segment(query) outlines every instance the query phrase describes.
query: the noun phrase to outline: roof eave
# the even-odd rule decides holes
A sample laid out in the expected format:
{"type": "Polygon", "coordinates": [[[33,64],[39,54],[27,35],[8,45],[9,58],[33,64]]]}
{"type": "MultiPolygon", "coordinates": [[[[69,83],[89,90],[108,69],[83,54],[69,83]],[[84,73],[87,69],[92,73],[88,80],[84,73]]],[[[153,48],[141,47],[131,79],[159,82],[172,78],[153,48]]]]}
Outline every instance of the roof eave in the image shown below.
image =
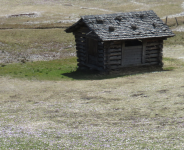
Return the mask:
{"type": "Polygon", "coordinates": [[[69,27],[64,31],[67,33],[71,33],[75,31],[83,22],[82,18],[75,23],[69,27]]]}
{"type": "Polygon", "coordinates": [[[173,35],[167,36],[161,36],[155,37],[157,36],[152,37],[154,36],[150,37],[152,36],[148,37],[139,37],[131,38],[127,38],[113,39],[102,39],[100,40],[106,42],[111,41],[115,41],[128,40],[137,40],[135,39],[140,40],[146,39],[157,38],[168,38],[176,36],[175,35],[174,33],[173,35]]]}

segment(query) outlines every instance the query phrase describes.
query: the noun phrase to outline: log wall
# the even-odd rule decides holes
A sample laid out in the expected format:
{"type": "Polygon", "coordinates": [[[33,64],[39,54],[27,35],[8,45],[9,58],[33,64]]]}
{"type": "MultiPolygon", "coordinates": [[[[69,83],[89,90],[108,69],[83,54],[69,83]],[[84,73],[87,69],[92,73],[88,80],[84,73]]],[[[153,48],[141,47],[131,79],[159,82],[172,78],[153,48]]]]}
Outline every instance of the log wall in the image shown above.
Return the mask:
{"type": "Polygon", "coordinates": [[[105,49],[104,55],[105,69],[110,70],[115,69],[121,67],[121,62],[122,56],[121,58],[122,52],[122,46],[121,41],[119,42],[106,42],[105,45],[104,51],[105,49]]]}
{"type": "Polygon", "coordinates": [[[104,47],[103,42],[99,41],[97,41],[97,52],[96,56],[90,56],[88,53],[88,51],[89,45],[87,45],[88,41],[88,37],[87,34],[91,31],[88,28],[84,27],[82,28],[81,28],[76,32],[73,34],[75,35],[76,49],[78,51],[76,51],[78,59],[77,58],[78,64],[78,68],[80,68],[82,69],[86,67],[91,68],[102,71],[105,69],[104,56],[104,47]],[[94,59],[94,61],[90,63],[89,58],[92,59],[94,59]],[[96,63],[93,63],[94,62],[96,63]]]}
{"type": "Polygon", "coordinates": [[[87,61],[87,57],[86,44],[86,38],[84,37],[80,37],[82,36],[75,35],[76,41],[75,39],[76,43],[76,50],[78,51],[76,51],[78,59],[77,60],[79,69],[80,68],[84,67],[84,65],[87,61]]]}
{"type": "Polygon", "coordinates": [[[157,39],[153,40],[149,40],[145,42],[145,50],[144,59],[146,60],[144,60],[146,65],[156,65],[163,66],[162,58],[163,54],[163,40],[160,40],[157,39]]]}
{"type": "Polygon", "coordinates": [[[147,40],[143,40],[143,45],[141,46],[135,46],[125,47],[124,42],[125,41],[109,42],[105,42],[104,47],[104,55],[105,69],[108,70],[112,70],[126,67],[133,66],[155,65],[163,66],[162,58],[163,54],[163,39],[153,39],[147,40]]]}
{"type": "Polygon", "coordinates": [[[107,70],[107,71],[121,68],[131,66],[155,65],[163,66],[162,60],[163,40],[164,39],[149,39],[143,40],[143,46],[141,46],[125,47],[125,42],[123,41],[117,41],[105,42],[97,41],[97,52],[95,60],[95,63],[93,64],[88,61],[89,57],[90,57],[88,53],[87,38],[86,34],[91,31],[85,27],[82,28],[81,29],[74,33],[75,37],[77,54],[78,67],[81,68],[87,67],[90,68],[103,71],[103,70],[107,70]]]}

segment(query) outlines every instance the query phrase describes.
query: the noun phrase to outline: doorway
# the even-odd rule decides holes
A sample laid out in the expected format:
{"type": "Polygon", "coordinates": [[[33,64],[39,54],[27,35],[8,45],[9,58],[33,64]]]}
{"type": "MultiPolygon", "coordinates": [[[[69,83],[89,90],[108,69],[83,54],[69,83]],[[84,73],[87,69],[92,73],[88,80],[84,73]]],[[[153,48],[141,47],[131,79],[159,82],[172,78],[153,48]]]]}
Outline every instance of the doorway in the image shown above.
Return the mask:
{"type": "Polygon", "coordinates": [[[127,41],[123,41],[122,48],[122,66],[133,66],[138,65],[142,63],[142,55],[143,45],[142,41],[138,40],[129,40],[127,41]]]}

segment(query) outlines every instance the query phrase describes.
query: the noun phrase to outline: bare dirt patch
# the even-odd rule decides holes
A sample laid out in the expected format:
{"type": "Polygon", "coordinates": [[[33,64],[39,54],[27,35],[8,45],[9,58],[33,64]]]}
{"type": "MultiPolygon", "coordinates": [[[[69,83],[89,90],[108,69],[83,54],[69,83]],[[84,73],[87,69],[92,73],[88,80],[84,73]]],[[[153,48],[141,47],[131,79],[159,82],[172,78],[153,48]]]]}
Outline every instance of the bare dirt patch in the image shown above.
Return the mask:
{"type": "Polygon", "coordinates": [[[36,54],[24,53],[23,52],[19,53],[12,53],[0,50],[0,64],[15,63],[25,63],[29,61],[29,62],[38,61],[46,61],[58,59],[65,58],[69,57],[76,56],[76,53],[71,53],[55,52],[40,52],[36,54]]]}

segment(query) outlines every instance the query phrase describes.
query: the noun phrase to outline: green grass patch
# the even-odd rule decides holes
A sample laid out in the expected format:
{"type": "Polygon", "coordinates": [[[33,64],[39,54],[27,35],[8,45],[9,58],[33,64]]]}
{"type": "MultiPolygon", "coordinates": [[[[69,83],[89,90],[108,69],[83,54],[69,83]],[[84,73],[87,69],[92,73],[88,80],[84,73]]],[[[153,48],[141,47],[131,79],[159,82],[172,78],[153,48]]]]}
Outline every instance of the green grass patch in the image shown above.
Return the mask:
{"type": "MultiPolygon", "coordinates": [[[[109,73],[105,72],[100,72],[92,70],[78,70],[77,67],[77,59],[76,57],[72,57],[70,58],[63,59],[48,61],[41,61],[33,62],[21,63],[5,64],[7,65],[1,64],[0,67],[0,76],[9,76],[15,78],[23,78],[31,80],[97,80],[108,79],[112,78],[123,77],[147,73],[155,71],[161,71],[161,68],[152,66],[148,67],[136,67],[124,68],[123,70],[115,71],[109,73]]],[[[180,66],[184,66],[184,63],[176,59],[168,58],[164,58],[164,63],[167,64],[163,67],[165,71],[170,71],[174,69],[180,65],[180,66]]]]}
{"type": "Polygon", "coordinates": [[[69,77],[63,75],[63,74],[68,73],[75,71],[77,66],[76,59],[75,57],[71,58],[59,60],[45,61],[30,62],[24,63],[18,63],[3,65],[1,65],[0,70],[0,75],[3,76],[7,76],[7,75],[12,77],[21,78],[33,79],[42,80],[54,80],[69,79],[69,77]]]}
{"type": "Polygon", "coordinates": [[[184,36],[183,32],[174,32],[175,36],[171,38],[168,38],[165,42],[164,40],[164,45],[168,46],[171,45],[184,45],[184,36]]]}
{"type": "Polygon", "coordinates": [[[21,136],[23,137],[13,137],[5,139],[4,138],[0,138],[0,148],[1,150],[12,149],[46,149],[49,145],[50,144],[44,141],[39,140],[38,138],[32,137],[27,137],[23,135],[21,136]]]}
{"type": "Polygon", "coordinates": [[[163,70],[166,71],[171,71],[180,67],[184,67],[184,62],[178,59],[174,58],[164,57],[163,59],[164,65],[163,70]]]}

